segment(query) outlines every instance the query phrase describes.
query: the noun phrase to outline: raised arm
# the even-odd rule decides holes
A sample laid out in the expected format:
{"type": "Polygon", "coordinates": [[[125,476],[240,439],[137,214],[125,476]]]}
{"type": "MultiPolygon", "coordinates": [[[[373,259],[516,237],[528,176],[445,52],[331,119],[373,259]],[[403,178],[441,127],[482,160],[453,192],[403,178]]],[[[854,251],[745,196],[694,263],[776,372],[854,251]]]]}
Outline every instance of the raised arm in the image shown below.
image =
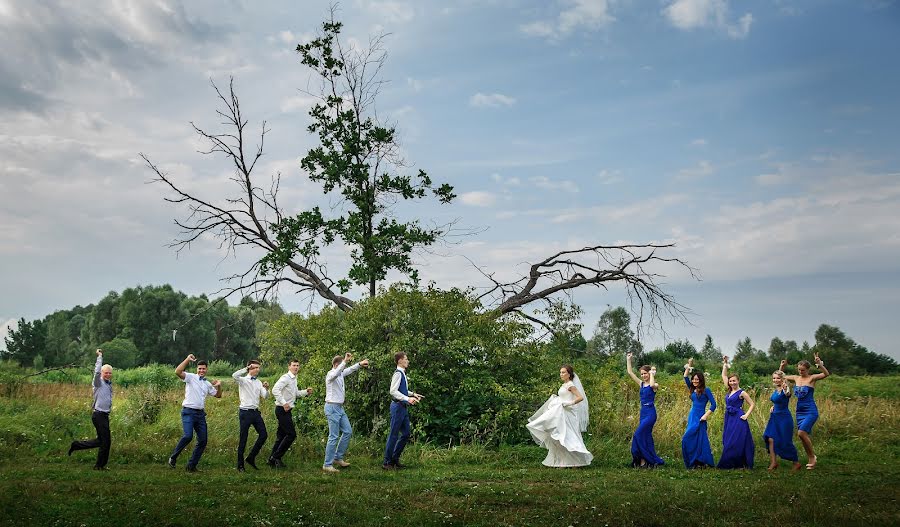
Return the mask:
{"type": "Polygon", "coordinates": [[[728,372],[729,368],[728,361],[728,357],[723,355],[723,359],[721,377],[727,393],[729,387],[728,384],[728,372]]]}
{"type": "Polygon", "coordinates": [[[236,371],[232,374],[232,378],[240,384],[240,381],[241,383],[243,377],[247,374],[249,368],[245,367],[236,371]]]}
{"type": "Polygon", "coordinates": [[[633,371],[632,362],[632,353],[628,352],[626,356],[626,366],[627,374],[636,382],[640,385],[642,381],[633,371]]]}
{"type": "Polygon", "coordinates": [[[187,367],[190,362],[194,362],[197,358],[192,354],[190,354],[176,367],[175,372],[176,376],[183,380],[185,379],[185,373],[184,371],[187,367]]]}
{"type": "Polygon", "coordinates": [[[652,388],[654,392],[656,391],[659,385],[655,381],[655,376],[657,372],[655,366],[651,366],[649,374],[649,384],[652,388]]]}
{"type": "MultiPolygon", "coordinates": [[[[689,358],[687,363],[685,364],[685,368],[683,376],[687,379],[689,379],[689,374],[692,372],[693,368],[693,358],[689,358]]],[[[688,384],[690,385],[689,381],[688,384]]]]}
{"type": "Polygon", "coordinates": [[[99,387],[101,384],[101,380],[102,360],[103,362],[102,353],[102,349],[96,349],[97,358],[95,364],[93,380],[92,383],[95,388],[99,387]]]}
{"type": "Polygon", "coordinates": [[[814,356],[815,363],[817,367],[821,372],[812,376],[812,380],[815,381],[821,380],[829,376],[830,372],[826,369],[823,361],[819,356],[817,351],[814,356]]]}
{"type": "Polygon", "coordinates": [[[797,376],[795,375],[790,375],[786,374],[786,369],[788,362],[785,358],[780,363],[779,369],[783,372],[785,372],[783,379],[787,381],[796,382],[797,376]]]}

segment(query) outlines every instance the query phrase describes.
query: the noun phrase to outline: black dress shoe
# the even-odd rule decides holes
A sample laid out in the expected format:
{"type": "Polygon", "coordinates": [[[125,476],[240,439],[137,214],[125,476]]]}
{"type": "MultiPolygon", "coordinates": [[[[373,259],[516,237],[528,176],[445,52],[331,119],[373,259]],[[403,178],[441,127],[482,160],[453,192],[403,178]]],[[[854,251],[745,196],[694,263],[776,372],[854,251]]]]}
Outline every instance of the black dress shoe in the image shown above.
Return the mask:
{"type": "Polygon", "coordinates": [[[275,459],[275,467],[281,469],[283,469],[287,467],[281,459],[275,459]]]}
{"type": "Polygon", "coordinates": [[[108,467],[95,465],[93,468],[93,470],[102,471],[106,471],[110,469],[108,467]]]}
{"type": "Polygon", "coordinates": [[[245,467],[243,466],[238,466],[237,469],[237,471],[242,473],[245,472],[245,467]]]}
{"type": "Polygon", "coordinates": [[[394,468],[399,470],[408,468],[407,465],[398,462],[393,464],[394,468]]]}
{"type": "Polygon", "coordinates": [[[171,468],[176,468],[176,462],[175,458],[171,457],[169,457],[167,461],[167,465],[171,468]]]}
{"type": "Polygon", "coordinates": [[[258,470],[258,468],[256,464],[255,463],[255,459],[248,458],[245,460],[246,464],[250,465],[253,469],[258,470]]]}
{"type": "Polygon", "coordinates": [[[269,457],[266,463],[271,467],[274,468],[278,467],[277,466],[275,458],[269,457]]]}
{"type": "Polygon", "coordinates": [[[387,463],[388,464],[383,464],[382,467],[383,470],[395,470],[396,468],[393,464],[387,463]]]}
{"type": "Polygon", "coordinates": [[[187,465],[186,467],[186,471],[194,473],[194,472],[198,472],[198,470],[196,466],[187,465]]]}

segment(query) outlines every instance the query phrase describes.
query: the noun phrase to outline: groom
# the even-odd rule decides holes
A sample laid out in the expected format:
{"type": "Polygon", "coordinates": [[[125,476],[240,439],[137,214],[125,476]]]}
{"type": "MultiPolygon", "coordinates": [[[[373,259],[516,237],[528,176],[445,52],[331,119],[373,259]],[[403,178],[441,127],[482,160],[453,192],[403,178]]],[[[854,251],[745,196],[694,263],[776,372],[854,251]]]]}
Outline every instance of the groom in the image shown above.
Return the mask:
{"type": "Polygon", "coordinates": [[[410,361],[405,352],[397,352],[394,357],[397,368],[392,377],[389,392],[392,399],[390,410],[391,419],[382,468],[386,470],[402,469],[406,466],[400,463],[400,457],[410,437],[410,421],[407,406],[417,404],[422,399],[422,395],[409,390],[409,384],[405,373],[410,361]]]}

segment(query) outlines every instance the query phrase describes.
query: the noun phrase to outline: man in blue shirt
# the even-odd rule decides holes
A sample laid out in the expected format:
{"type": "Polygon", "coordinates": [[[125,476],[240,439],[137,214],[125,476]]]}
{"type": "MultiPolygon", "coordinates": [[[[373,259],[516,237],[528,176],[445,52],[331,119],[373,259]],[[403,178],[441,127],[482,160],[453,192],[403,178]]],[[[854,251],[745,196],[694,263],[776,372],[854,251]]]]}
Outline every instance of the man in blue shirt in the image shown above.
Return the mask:
{"type": "Polygon", "coordinates": [[[69,457],[74,451],[86,449],[99,448],[97,459],[94,470],[109,470],[106,466],[109,458],[111,443],[111,435],[109,423],[109,417],[112,401],[112,385],[111,380],[113,368],[108,364],[103,365],[102,349],[96,349],[97,358],[95,365],[92,386],[92,422],[96,430],[97,438],[88,440],[73,441],[68,452],[69,457]]]}

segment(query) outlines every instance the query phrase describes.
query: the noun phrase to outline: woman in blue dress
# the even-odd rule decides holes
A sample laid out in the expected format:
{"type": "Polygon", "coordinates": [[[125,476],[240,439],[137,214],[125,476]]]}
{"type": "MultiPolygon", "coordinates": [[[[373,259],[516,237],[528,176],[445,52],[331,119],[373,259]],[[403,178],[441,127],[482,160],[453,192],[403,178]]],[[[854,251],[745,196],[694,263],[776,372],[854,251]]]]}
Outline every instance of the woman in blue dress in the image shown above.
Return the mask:
{"type": "Polygon", "coordinates": [[[775,389],[770,399],[774,405],[770,411],[770,416],[763,436],[770,459],[769,471],[775,470],[778,466],[777,457],[788,460],[793,462],[793,471],[798,471],[800,467],[797,450],[793,443],[793,419],[790,412],[789,403],[791,392],[783,371],[777,369],[772,375],[772,379],[775,389]]]}
{"type": "Polygon", "coordinates": [[[754,444],[748,421],[749,416],[755,408],[755,404],[752,398],[739,387],[739,377],[735,374],[729,375],[728,357],[723,355],[722,381],[727,388],[725,400],[725,410],[723,430],[723,450],[717,467],[721,469],[746,468],[753,468],[754,460],[754,444]],[[748,409],[745,413],[742,407],[745,400],[748,404],[748,409]]]}
{"type": "MultiPolygon", "coordinates": [[[[795,383],[794,394],[797,400],[796,415],[798,434],[808,457],[807,469],[811,470],[815,468],[817,461],[813,448],[811,437],[812,429],[819,416],[817,407],[814,398],[814,389],[816,381],[823,379],[831,375],[816,352],[813,358],[820,373],[810,375],[811,364],[807,361],[802,359],[798,364],[799,375],[785,375],[785,380],[795,383]]],[[[781,370],[783,371],[787,364],[787,360],[781,360],[781,370]]]]}
{"type": "Polygon", "coordinates": [[[682,439],[682,453],[685,465],[688,469],[715,465],[708,436],[707,419],[716,410],[716,401],[710,389],[706,387],[703,373],[692,373],[693,359],[689,359],[684,372],[684,380],[689,390],[692,403],[692,407],[687,420],[687,427],[682,439]]]}
{"type": "Polygon", "coordinates": [[[652,432],[657,418],[655,403],[655,396],[659,385],[655,381],[656,369],[648,365],[639,367],[640,379],[634,374],[632,366],[632,353],[626,355],[627,373],[640,387],[640,419],[639,424],[633,436],[631,448],[633,460],[632,467],[649,468],[664,464],[664,460],[656,454],[652,432]]]}

